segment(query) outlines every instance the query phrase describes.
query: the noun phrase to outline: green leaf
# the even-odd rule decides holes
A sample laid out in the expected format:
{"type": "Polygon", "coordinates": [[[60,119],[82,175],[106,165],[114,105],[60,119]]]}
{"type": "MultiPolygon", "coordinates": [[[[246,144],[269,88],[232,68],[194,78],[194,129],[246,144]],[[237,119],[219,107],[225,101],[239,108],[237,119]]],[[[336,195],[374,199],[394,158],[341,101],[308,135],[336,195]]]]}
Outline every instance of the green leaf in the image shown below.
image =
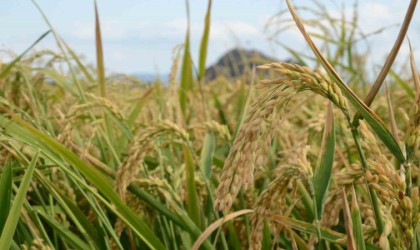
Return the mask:
{"type": "MultiPolygon", "coordinates": [[[[111,122],[116,125],[119,129],[118,131],[121,131],[121,138],[125,138],[131,140],[133,140],[133,135],[128,125],[125,120],[122,119],[117,117],[113,114],[111,113],[109,108],[107,106],[106,110],[109,112],[106,112],[106,115],[109,120],[109,122],[111,122]],[[125,136],[122,136],[123,135],[125,136]]],[[[113,148],[117,149],[119,148],[115,147],[113,148]]],[[[115,133],[115,131],[111,131],[114,133],[115,133]]]]}
{"type": "Polygon", "coordinates": [[[59,143],[19,118],[13,115],[13,121],[4,117],[0,117],[0,127],[4,128],[5,132],[11,134],[13,138],[17,138],[34,147],[42,150],[49,154],[53,152],[61,157],[65,161],[79,170],[85,178],[95,186],[100,192],[102,194],[115,205],[115,211],[120,218],[152,249],[165,249],[162,243],[144,221],[140,220],[134,212],[128,207],[125,204],[114,190],[112,181],[91,165],[86,163],[75,154],[59,143]]]}
{"type": "Polygon", "coordinates": [[[239,130],[242,126],[243,123],[250,108],[251,98],[252,100],[253,95],[255,76],[255,68],[253,68],[252,74],[252,78],[250,86],[247,88],[250,90],[246,91],[247,86],[245,82],[242,83],[237,95],[238,95],[237,100],[235,107],[236,114],[237,112],[236,119],[239,121],[236,126],[235,131],[235,136],[239,131],[239,130]]]}
{"type": "Polygon", "coordinates": [[[76,86],[78,91],[79,97],[84,103],[86,102],[86,98],[84,90],[77,77],[73,67],[72,63],[67,56],[66,52],[62,45],[62,40],[50,22],[45,14],[42,9],[35,0],[32,0],[32,2],[38,10],[42,16],[44,20],[49,27],[56,41],[57,45],[61,52],[68,66],[73,80],[76,86]]]}
{"type": "Polygon", "coordinates": [[[290,11],[297,26],[303,35],[305,39],[316,56],[330,76],[337,84],[337,85],[352,104],[360,113],[365,119],[385,145],[397,159],[401,163],[405,161],[405,158],[398,144],[381,119],[353,92],[341,78],[335,70],[331,65],[325,58],[321,53],[314,43],[311,38],[306,31],[303,24],[290,2],[290,0],[286,0],[290,11]]]}
{"type": "Polygon", "coordinates": [[[16,58],[5,66],[3,70],[0,73],[0,80],[6,77],[7,75],[16,63],[29,51],[44,38],[52,31],[50,30],[49,30],[42,35],[28,48],[16,58]]]}
{"type": "MultiPolygon", "coordinates": [[[[236,227],[234,226],[233,221],[230,221],[226,223],[227,225],[229,236],[228,240],[229,244],[229,250],[241,250],[243,245],[240,238],[239,237],[240,232],[238,232],[236,227]]],[[[226,245],[227,244],[226,240],[223,237],[225,236],[220,234],[222,243],[223,245],[226,241],[226,245]]],[[[246,220],[243,222],[247,223],[247,220],[249,224],[249,221],[245,215],[242,217],[246,220]]],[[[225,215],[222,219],[226,218],[226,216],[225,215]]],[[[247,236],[248,238],[248,234],[247,232],[247,236]]]]}
{"type": "Polygon", "coordinates": [[[186,172],[187,197],[187,210],[190,217],[199,228],[201,224],[200,221],[200,205],[197,193],[197,190],[195,182],[195,166],[190,149],[189,148],[185,146],[184,149],[185,158],[186,172]]]}
{"type": "Polygon", "coordinates": [[[84,66],[80,59],[76,54],[65,41],[62,41],[63,44],[66,48],[70,54],[71,56],[75,61],[79,68],[83,73],[87,79],[87,82],[90,83],[94,83],[94,79],[91,74],[90,74],[88,69],[84,66]]]}
{"type": "Polygon", "coordinates": [[[42,212],[42,211],[38,210],[37,212],[50,226],[54,228],[56,232],[60,235],[63,240],[75,249],[93,249],[87,244],[81,240],[79,236],[75,234],[71,231],[63,226],[57,221],[51,218],[47,215],[42,212]]]}
{"type": "Polygon", "coordinates": [[[104,59],[102,41],[100,23],[97,5],[96,1],[94,2],[95,14],[95,40],[96,44],[97,66],[97,79],[100,91],[100,93],[101,97],[106,97],[106,91],[105,76],[104,59]]]}
{"type": "Polygon", "coordinates": [[[420,226],[419,223],[415,229],[416,247],[416,250],[420,250],[420,226]]]}
{"type": "Polygon", "coordinates": [[[78,94],[77,93],[72,86],[73,85],[70,85],[68,80],[63,76],[59,74],[60,73],[52,69],[44,68],[46,69],[39,69],[38,71],[41,73],[46,74],[44,75],[51,77],[53,81],[54,80],[56,84],[64,89],[66,93],[68,93],[76,97],[77,97],[78,94]]]}
{"type": "Polygon", "coordinates": [[[385,84],[385,88],[387,103],[388,109],[389,125],[392,133],[395,139],[396,138],[398,142],[399,140],[398,132],[398,128],[397,126],[394,112],[393,107],[391,100],[390,92],[387,84],[385,84]]]}
{"type": "Polygon", "coordinates": [[[12,168],[11,159],[7,157],[6,162],[6,163],[3,169],[3,171],[0,178],[0,205],[0,236],[2,232],[7,218],[9,213],[10,209],[12,190],[12,168]]]}
{"type": "Polygon", "coordinates": [[[292,236],[294,239],[298,247],[298,249],[303,250],[309,250],[309,249],[305,241],[296,233],[292,230],[289,230],[292,232],[292,236]]]}
{"type": "Polygon", "coordinates": [[[361,217],[360,210],[357,200],[356,192],[355,191],[353,186],[352,189],[352,197],[351,212],[351,216],[353,224],[353,234],[355,238],[356,245],[358,246],[358,250],[364,250],[366,249],[364,240],[363,235],[362,221],[361,217]]]}
{"type": "Polygon", "coordinates": [[[279,43],[279,45],[289,52],[293,57],[299,65],[306,66],[307,66],[307,63],[306,63],[304,58],[302,57],[304,56],[302,52],[295,50],[289,47],[282,43],[279,43]]]}
{"type": "MultiPolygon", "coordinates": [[[[181,228],[189,233],[193,238],[197,238],[201,235],[201,231],[197,226],[190,218],[186,213],[179,212],[175,213],[170,210],[164,205],[159,201],[155,199],[155,198],[145,191],[137,186],[132,184],[128,189],[135,195],[146,203],[152,208],[157,210],[163,216],[170,220],[181,228]]],[[[203,245],[207,249],[212,250],[214,248],[210,242],[206,240],[203,245]]]]}
{"type": "Polygon", "coordinates": [[[130,129],[132,130],[134,129],[133,126],[134,125],[137,118],[146,102],[149,98],[150,94],[152,93],[155,88],[151,88],[145,92],[137,101],[130,113],[127,119],[127,123],[130,129]]]}
{"type": "Polygon", "coordinates": [[[187,111],[188,93],[193,87],[193,78],[192,63],[190,51],[190,20],[189,7],[188,0],[186,0],[187,16],[187,29],[184,46],[184,52],[181,71],[181,81],[180,85],[179,94],[181,109],[185,118],[187,111]]]}
{"type": "Polygon", "coordinates": [[[328,190],[330,182],[334,158],[335,148],[335,136],[334,121],[333,110],[331,102],[328,107],[326,123],[324,130],[323,138],[321,146],[321,152],[319,162],[315,170],[314,177],[314,184],[315,198],[317,206],[317,219],[321,220],[325,203],[326,198],[328,194],[328,190]]]}
{"type": "MultiPolygon", "coordinates": [[[[298,231],[308,234],[313,235],[317,235],[317,230],[316,226],[310,223],[294,219],[279,215],[273,215],[271,219],[283,225],[288,226],[298,231]]],[[[336,244],[345,245],[346,241],[341,240],[346,237],[346,235],[332,230],[327,228],[321,228],[321,233],[322,239],[336,244]]],[[[371,250],[380,250],[380,248],[374,245],[366,244],[366,249],[371,250]]]]}
{"type": "Polygon", "coordinates": [[[219,116],[219,117],[221,124],[225,125],[229,128],[229,132],[231,132],[231,128],[230,128],[226,113],[225,114],[225,109],[222,104],[217,94],[213,92],[212,93],[214,100],[215,106],[218,112],[219,116]]]}
{"type": "Polygon", "coordinates": [[[20,217],[22,206],[26,199],[26,194],[28,190],[36,164],[38,160],[38,152],[29,165],[24,175],[12,205],[5,224],[0,238],[0,246],[4,249],[9,249],[20,217]]]}
{"type": "MultiPolygon", "coordinates": [[[[96,44],[97,79],[101,97],[106,98],[107,96],[105,77],[104,55],[103,50],[101,30],[100,23],[99,15],[96,0],[94,1],[95,15],[95,46],[96,44]]],[[[115,151],[114,145],[116,145],[114,132],[111,124],[111,119],[107,113],[103,112],[104,119],[107,136],[109,141],[111,142],[109,146],[111,151],[115,151]]]]}
{"type": "Polygon", "coordinates": [[[269,227],[266,222],[265,224],[264,222],[263,232],[263,236],[261,250],[270,250],[272,249],[272,245],[271,234],[269,227]]]}
{"type": "Polygon", "coordinates": [[[215,150],[216,144],[216,140],[215,136],[213,132],[209,131],[210,132],[207,132],[204,139],[203,146],[201,153],[201,160],[200,165],[203,172],[205,176],[205,178],[209,180],[211,177],[211,173],[212,169],[211,169],[213,162],[213,157],[215,150]]]}
{"type": "Polygon", "coordinates": [[[297,187],[299,191],[302,196],[302,202],[304,206],[305,210],[306,217],[308,221],[312,221],[315,219],[315,215],[313,203],[313,200],[310,193],[308,192],[307,187],[303,184],[301,180],[297,180],[297,187]]]}
{"type": "Polygon", "coordinates": [[[351,215],[350,207],[348,203],[347,197],[344,186],[342,189],[342,191],[343,209],[343,213],[345,228],[347,236],[347,247],[350,249],[357,249],[353,233],[353,223],[351,215]]]}
{"type": "Polygon", "coordinates": [[[198,77],[199,75],[199,80],[203,79],[205,75],[205,71],[207,54],[208,45],[210,29],[211,12],[212,0],[208,0],[208,5],[206,14],[205,19],[205,24],[203,34],[201,41],[200,47],[199,68],[199,72],[198,77]]]}
{"type": "Polygon", "coordinates": [[[100,242],[96,228],[92,224],[86,217],[80,209],[65,195],[49,180],[42,175],[38,174],[37,176],[39,181],[42,182],[49,192],[55,198],[66,213],[74,222],[81,233],[91,245],[96,244],[100,242]]]}
{"type": "Polygon", "coordinates": [[[402,79],[396,72],[391,69],[390,71],[390,75],[393,77],[397,84],[398,84],[406,91],[407,95],[413,99],[415,98],[415,94],[413,89],[407,84],[407,82],[402,79]]]}

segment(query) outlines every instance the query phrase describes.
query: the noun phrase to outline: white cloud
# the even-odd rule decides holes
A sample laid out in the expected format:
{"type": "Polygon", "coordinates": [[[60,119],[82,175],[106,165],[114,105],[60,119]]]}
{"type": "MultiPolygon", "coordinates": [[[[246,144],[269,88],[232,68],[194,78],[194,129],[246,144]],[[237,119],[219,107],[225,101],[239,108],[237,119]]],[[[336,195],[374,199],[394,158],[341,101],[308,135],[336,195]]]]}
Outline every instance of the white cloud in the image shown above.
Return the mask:
{"type": "Polygon", "coordinates": [[[76,37],[76,38],[89,40],[94,39],[93,24],[94,23],[91,23],[76,21],[73,26],[71,33],[72,36],[76,37]]]}
{"type": "MultiPolygon", "coordinates": [[[[85,40],[91,40],[95,39],[95,24],[92,22],[88,22],[76,21],[73,26],[72,30],[71,35],[77,38],[85,40]]],[[[108,26],[110,25],[114,25],[115,27],[115,23],[109,22],[101,22],[101,32],[103,39],[108,38],[114,38],[116,37],[116,33],[114,33],[113,29],[108,26]]]]}
{"type": "MultiPolygon", "coordinates": [[[[100,24],[101,26],[101,34],[103,39],[110,40],[116,40],[121,39],[125,37],[129,34],[129,27],[117,21],[107,20],[102,20],[100,24]]],[[[95,22],[88,22],[76,21],[73,25],[71,35],[77,38],[85,40],[91,40],[95,39],[95,22]]],[[[142,27],[144,24],[139,22],[138,27],[142,27]]]]}
{"type": "MultiPolygon", "coordinates": [[[[175,44],[183,41],[187,28],[187,23],[185,18],[178,18],[162,23],[157,23],[143,22],[127,27],[115,21],[102,21],[101,23],[102,35],[104,40],[112,40],[116,41],[128,38],[133,39],[159,42],[159,39],[171,39],[175,44]]],[[[216,40],[230,38],[233,36],[246,39],[257,37],[262,35],[262,31],[258,30],[256,26],[248,23],[237,21],[226,21],[216,20],[211,23],[210,35],[211,39],[216,40]]],[[[73,30],[70,34],[74,37],[85,40],[90,40],[94,39],[94,23],[84,22],[75,22],[73,30]]],[[[191,40],[197,40],[201,39],[203,28],[203,23],[191,23],[190,30],[191,40]]]]}
{"type": "Polygon", "coordinates": [[[124,61],[124,58],[126,58],[126,55],[122,52],[118,50],[113,50],[110,56],[110,57],[113,61],[120,62],[124,61]]]}
{"type": "MultiPolygon", "coordinates": [[[[102,33],[105,47],[105,53],[110,59],[111,68],[117,68],[118,65],[131,63],[132,67],[149,67],[146,65],[133,63],[142,60],[149,62],[156,61],[166,72],[170,65],[171,49],[177,44],[184,42],[187,22],[183,12],[179,16],[158,18],[145,21],[130,19],[118,20],[114,18],[104,18],[101,22],[102,33]]],[[[286,58],[289,54],[278,46],[266,42],[266,37],[277,28],[285,24],[275,25],[266,33],[264,27],[268,21],[270,12],[257,12],[253,17],[245,18],[232,15],[225,15],[225,19],[212,17],[208,58],[208,62],[213,62],[228,49],[238,45],[250,48],[255,48],[280,59],[286,58]],[[278,53],[270,53],[275,50],[278,53]]],[[[366,0],[359,1],[358,14],[360,27],[364,33],[370,33],[385,27],[384,31],[367,39],[372,44],[370,58],[374,65],[380,65],[391,48],[403,19],[408,5],[407,0],[402,7],[401,1],[383,1],[366,0]]],[[[289,23],[291,28],[277,36],[279,41],[296,50],[302,50],[307,48],[301,34],[293,23],[289,23]]],[[[71,37],[81,40],[88,40],[94,47],[94,21],[90,22],[75,21],[70,33],[71,37]]],[[[194,58],[198,57],[197,53],[204,25],[201,15],[199,19],[192,19],[190,30],[191,34],[191,48],[194,58]]],[[[420,45],[415,43],[420,40],[420,32],[414,15],[410,36],[418,58],[420,58],[420,45]]],[[[341,4],[335,5],[326,5],[330,14],[337,18],[341,18],[341,4]]],[[[346,18],[351,21],[353,12],[351,8],[353,1],[349,4],[346,0],[341,0],[336,2],[346,3],[346,18]]],[[[399,61],[407,59],[407,43],[402,46],[402,55],[397,57],[399,61]]],[[[288,13],[281,18],[291,18],[288,13]]],[[[363,43],[359,43],[359,49],[363,49],[363,43]]],[[[299,11],[304,18],[307,13],[299,11]]],[[[321,43],[317,38],[315,43],[321,43]]],[[[214,10],[215,13],[221,10],[214,10]]],[[[282,5],[283,10],[286,5],[282,5]]]]}
{"type": "Polygon", "coordinates": [[[254,25],[242,22],[236,21],[216,21],[211,28],[211,34],[214,38],[225,37],[228,32],[235,34],[237,36],[247,36],[245,37],[253,36],[257,36],[261,34],[258,30],[254,25]]]}

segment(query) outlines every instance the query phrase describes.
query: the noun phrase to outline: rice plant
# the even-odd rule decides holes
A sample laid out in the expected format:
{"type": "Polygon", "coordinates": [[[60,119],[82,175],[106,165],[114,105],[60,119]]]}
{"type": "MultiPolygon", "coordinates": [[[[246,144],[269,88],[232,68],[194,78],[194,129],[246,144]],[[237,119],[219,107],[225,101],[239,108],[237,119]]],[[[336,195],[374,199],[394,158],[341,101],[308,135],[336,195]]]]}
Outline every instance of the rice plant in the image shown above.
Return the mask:
{"type": "Polygon", "coordinates": [[[305,28],[312,23],[300,18],[295,7],[287,0],[288,11],[314,55],[310,56],[288,49],[298,63],[274,62],[256,67],[242,80],[237,81],[221,78],[207,83],[204,77],[212,7],[210,0],[207,9],[196,74],[190,49],[189,27],[183,46],[174,47],[172,68],[167,86],[158,81],[148,84],[127,75],[106,76],[99,12],[95,6],[96,67],[89,67],[59,35],[44,14],[50,29],[11,62],[0,62],[0,145],[0,249],[320,249],[420,249],[420,206],[419,129],[420,81],[413,54],[406,66],[411,69],[410,74],[398,74],[400,66],[393,64],[406,36],[417,1],[412,0],[393,48],[375,80],[369,81],[371,75],[356,49],[358,29],[357,18],[350,21],[330,19],[327,12],[319,13],[330,22],[315,24],[338,31],[337,37],[327,29],[315,42],[305,28]],[[60,51],[33,51],[39,41],[50,35],[54,36],[60,51]],[[261,80],[256,72],[267,72],[261,80]]]}

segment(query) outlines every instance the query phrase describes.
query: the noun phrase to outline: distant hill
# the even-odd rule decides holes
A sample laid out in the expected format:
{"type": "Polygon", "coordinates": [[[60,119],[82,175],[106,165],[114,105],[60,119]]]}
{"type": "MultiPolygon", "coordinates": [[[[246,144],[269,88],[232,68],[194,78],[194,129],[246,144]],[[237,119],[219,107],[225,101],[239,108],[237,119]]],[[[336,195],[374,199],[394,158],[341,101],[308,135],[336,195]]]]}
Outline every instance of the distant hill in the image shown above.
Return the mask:
{"type": "MultiPolygon", "coordinates": [[[[253,66],[256,66],[268,63],[279,61],[278,59],[268,56],[256,50],[248,50],[240,48],[236,48],[227,52],[222,56],[219,59],[216,63],[210,66],[206,70],[205,77],[206,81],[211,81],[216,79],[217,77],[222,76],[226,78],[231,79],[242,77],[246,72],[250,72],[253,66]]],[[[158,76],[157,74],[141,73],[132,74],[145,82],[152,82],[156,80],[158,76]]],[[[159,77],[163,83],[168,83],[168,74],[161,74],[159,77]]],[[[286,60],[286,62],[290,62],[292,60],[286,60]]],[[[259,76],[262,77],[261,73],[259,76]]]]}
{"type": "Polygon", "coordinates": [[[254,50],[247,50],[239,48],[236,48],[229,51],[225,54],[213,65],[207,68],[206,71],[205,77],[208,82],[215,79],[219,76],[223,76],[227,78],[236,78],[241,76],[248,70],[252,69],[253,66],[262,65],[260,64],[270,63],[278,60],[274,58],[269,57],[258,51],[254,50]]]}
{"type": "Polygon", "coordinates": [[[159,74],[145,73],[136,73],[132,75],[140,79],[141,81],[146,82],[154,82],[159,76],[160,80],[164,83],[167,83],[168,81],[168,74],[163,74],[157,75],[159,74]]]}

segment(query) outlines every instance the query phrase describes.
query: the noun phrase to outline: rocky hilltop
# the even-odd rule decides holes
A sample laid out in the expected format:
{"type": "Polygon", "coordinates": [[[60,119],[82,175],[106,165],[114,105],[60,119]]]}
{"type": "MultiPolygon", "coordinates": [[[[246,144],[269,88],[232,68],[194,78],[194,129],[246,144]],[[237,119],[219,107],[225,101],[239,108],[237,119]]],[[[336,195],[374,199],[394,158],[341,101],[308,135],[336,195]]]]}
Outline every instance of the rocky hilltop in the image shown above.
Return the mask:
{"type": "Polygon", "coordinates": [[[229,51],[225,54],[213,65],[206,69],[206,74],[205,76],[207,81],[213,80],[220,76],[228,78],[235,78],[243,76],[245,72],[249,71],[255,64],[255,66],[276,61],[278,60],[267,56],[262,53],[255,50],[247,50],[239,48],[236,48],[229,51]]]}

